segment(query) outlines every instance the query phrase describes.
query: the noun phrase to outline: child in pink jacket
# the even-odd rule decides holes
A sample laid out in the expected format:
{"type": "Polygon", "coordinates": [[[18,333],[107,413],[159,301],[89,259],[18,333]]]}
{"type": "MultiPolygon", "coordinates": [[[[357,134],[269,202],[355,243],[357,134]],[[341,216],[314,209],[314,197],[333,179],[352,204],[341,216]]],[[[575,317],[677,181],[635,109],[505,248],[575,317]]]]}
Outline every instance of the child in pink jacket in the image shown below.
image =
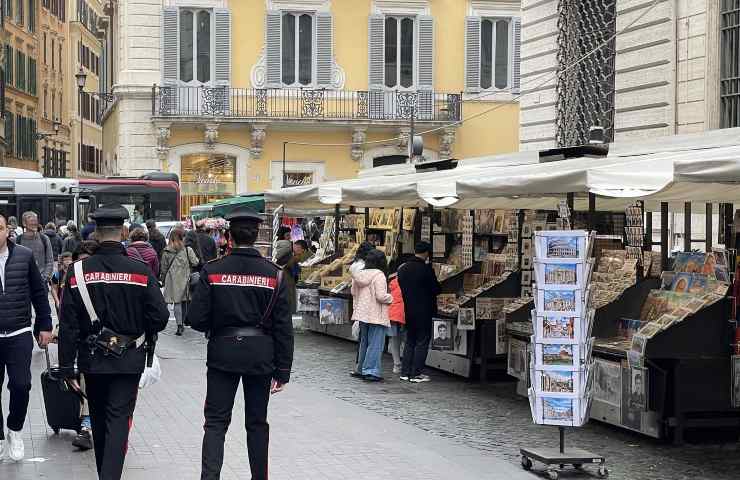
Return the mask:
{"type": "Polygon", "coordinates": [[[404,302],[400,286],[398,282],[397,273],[394,273],[389,276],[389,289],[393,299],[389,309],[389,313],[390,327],[387,334],[390,338],[390,348],[394,363],[393,373],[401,373],[401,357],[400,353],[401,335],[401,331],[405,324],[405,317],[404,302]]]}
{"type": "Polygon", "coordinates": [[[352,272],[352,284],[351,291],[353,298],[353,311],[352,320],[359,322],[360,328],[360,349],[358,365],[364,380],[373,382],[382,381],[382,356],[386,333],[390,325],[389,314],[389,306],[394,299],[388,292],[385,272],[387,265],[384,253],[378,250],[374,250],[368,253],[363,270],[356,270],[352,272]]]}

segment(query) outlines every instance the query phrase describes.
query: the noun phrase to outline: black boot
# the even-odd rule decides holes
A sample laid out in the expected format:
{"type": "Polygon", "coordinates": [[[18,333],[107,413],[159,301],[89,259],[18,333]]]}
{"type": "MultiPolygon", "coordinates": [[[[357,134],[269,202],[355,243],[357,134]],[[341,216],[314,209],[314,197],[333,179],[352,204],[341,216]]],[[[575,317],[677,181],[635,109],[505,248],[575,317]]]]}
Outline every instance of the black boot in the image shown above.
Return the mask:
{"type": "Polygon", "coordinates": [[[182,325],[178,325],[177,328],[175,335],[178,336],[182,336],[183,332],[184,332],[184,328],[182,325]]]}

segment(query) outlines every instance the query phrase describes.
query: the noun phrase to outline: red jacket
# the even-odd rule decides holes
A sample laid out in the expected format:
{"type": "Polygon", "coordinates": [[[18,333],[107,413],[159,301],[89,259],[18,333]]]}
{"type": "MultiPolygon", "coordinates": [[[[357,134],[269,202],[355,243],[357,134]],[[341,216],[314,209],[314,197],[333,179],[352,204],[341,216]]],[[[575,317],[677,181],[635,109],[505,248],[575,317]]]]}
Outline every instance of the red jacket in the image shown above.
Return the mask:
{"type": "Polygon", "coordinates": [[[392,303],[389,308],[389,317],[390,321],[402,324],[405,324],[405,317],[404,302],[398,280],[397,275],[393,274],[390,278],[389,291],[393,298],[392,303]]]}

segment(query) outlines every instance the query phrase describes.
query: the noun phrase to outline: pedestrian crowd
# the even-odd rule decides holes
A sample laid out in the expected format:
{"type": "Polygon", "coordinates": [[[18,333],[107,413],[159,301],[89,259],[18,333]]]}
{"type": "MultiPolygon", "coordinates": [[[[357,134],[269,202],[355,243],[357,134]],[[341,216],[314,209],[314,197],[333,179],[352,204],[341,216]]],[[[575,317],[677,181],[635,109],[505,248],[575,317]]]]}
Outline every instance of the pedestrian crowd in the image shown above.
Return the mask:
{"type": "MultiPolygon", "coordinates": [[[[281,391],[289,379],[293,349],[291,312],[295,310],[295,288],[300,262],[307,257],[308,245],[302,241],[291,247],[291,256],[280,269],[262,257],[253,247],[262,217],[251,210],[233,212],[230,229],[214,229],[202,221],[193,231],[177,223],[165,237],[154,222],[123,224],[131,217],[121,205],[108,205],[92,213],[81,230],[72,221],[59,226],[51,222],[42,227],[37,212],[24,212],[19,226],[17,218],[0,215],[0,345],[0,386],[7,371],[10,397],[6,437],[6,418],[0,408],[0,460],[21,461],[26,454],[22,436],[32,383],[30,366],[34,339],[43,350],[51,343],[59,343],[59,367],[55,372],[76,398],[78,417],[61,426],[78,431],[72,443],[80,450],[94,448],[99,478],[120,480],[137,392],[153,363],[157,333],[164,329],[169,319],[168,303],[173,309],[179,337],[190,324],[209,338],[208,373],[202,479],[219,478],[223,458],[225,435],[230,420],[236,388],[241,380],[245,389],[249,456],[254,480],[267,479],[267,406],[270,395],[281,391]],[[56,328],[52,321],[49,294],[59,320],[56,328]],[[219,275],[237,280],[221,283],[219,275]],[[36,315],[32,324],[31,305],[36,315]]],[[[41,377],[48,422],[58,432],[51,418],[63,410],[46,396],[54,385],[50,367],[41,377]]]]}

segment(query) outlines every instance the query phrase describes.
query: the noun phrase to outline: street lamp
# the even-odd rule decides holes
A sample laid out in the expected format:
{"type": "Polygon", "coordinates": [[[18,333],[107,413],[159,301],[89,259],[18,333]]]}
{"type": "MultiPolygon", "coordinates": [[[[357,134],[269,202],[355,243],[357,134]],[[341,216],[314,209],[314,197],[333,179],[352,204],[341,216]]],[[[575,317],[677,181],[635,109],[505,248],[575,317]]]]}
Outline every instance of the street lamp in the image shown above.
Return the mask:
{"type": "Polygon", "coordinates": [[[53,123],[53,133],[47,132],[39,132],[35,133],[35,139],[38,140],[44,140],[48,138],[48,137],[52,137],[58,135],[61,124],[58,119],[55,119],[53,123]]]}
{"type": "Polygon", "coordinates": [[[80,118],[80,143],[78,161],[80,168],[82,167],[82,158],[84,145],[83,140],[84,125],[83,121],[82,102],[82,96],[84,88],[86,83],[87,75],[81,66],[79,70],[75,76],[78,88],[78,107],[80,118]]]}

